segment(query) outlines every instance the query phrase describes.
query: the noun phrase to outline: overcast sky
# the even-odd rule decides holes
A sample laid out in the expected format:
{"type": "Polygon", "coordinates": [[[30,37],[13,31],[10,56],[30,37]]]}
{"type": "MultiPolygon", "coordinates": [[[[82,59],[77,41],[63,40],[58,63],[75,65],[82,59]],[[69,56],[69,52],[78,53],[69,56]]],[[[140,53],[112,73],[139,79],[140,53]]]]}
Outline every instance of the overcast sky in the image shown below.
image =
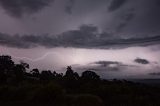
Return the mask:
{"type": "Polygon", "coordinates": [[[75,71],[81,72],[89,69],[95,71],[103,77],[106,78],[159,78],[160,60],[160,1],[158,0],[0,0],[0,54],[7,54],[12,56],[15,61],[24,60],[30,64],[31,68],[48,69],[55,70],[62,73],[67,65],[71,65],[75,71]]]}

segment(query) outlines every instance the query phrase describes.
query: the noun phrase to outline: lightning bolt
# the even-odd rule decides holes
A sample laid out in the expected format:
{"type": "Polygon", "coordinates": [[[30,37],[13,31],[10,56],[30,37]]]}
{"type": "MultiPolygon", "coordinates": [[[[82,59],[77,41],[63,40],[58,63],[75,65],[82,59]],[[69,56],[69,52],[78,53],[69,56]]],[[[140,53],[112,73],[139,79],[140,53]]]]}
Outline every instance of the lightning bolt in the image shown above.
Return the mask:
{"type": "Polygon", "coordinates": [[[60,56],[58,55],[61,55],[55,52],[48,52],[38,58],[34,59],[26,57],[19,57],[12,54],[9,50],[10,49],[4,48],[3,47],[2,51],[6,51],[7,53],[7,55],[9,55],[16,59],[25,60],[26,60],[30,61],[35,62],[45,59],[48,55],[52,54],[56,55],[60,56]]]}

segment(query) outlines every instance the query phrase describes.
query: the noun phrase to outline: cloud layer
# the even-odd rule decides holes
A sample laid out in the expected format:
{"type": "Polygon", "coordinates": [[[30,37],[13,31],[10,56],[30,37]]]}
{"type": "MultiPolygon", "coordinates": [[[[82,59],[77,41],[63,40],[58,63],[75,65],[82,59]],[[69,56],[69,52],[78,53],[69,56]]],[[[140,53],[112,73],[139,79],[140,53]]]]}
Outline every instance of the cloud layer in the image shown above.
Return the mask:
{"type": "Polygon", "coordinates": [[[79,28],[80,29],[68,31],[58,35],[35,35],[13,35],[13,36],[6,34],[0,33],[0,44],[3,45],[11,47],[22,48],[31,48],[39,46],[43,46],[47,48],[62,47],[66,47],[85,48],[96,48],[100,49],[111,48],[122,48],[136,46],[146,46],[150,45],[159,44],[160,42],[160,37],[159,35],[151,37],[130,38],[127,38],[117,37],[109,33],[99,33],[97,27],[90,25],[84,25],[79,28]]]}
{"type": "Polygon", "coordinates": [[[149,61],[145,59],[138,58],[133,61],[140,64],[149,64],[150,62],[149,61]]]}
{"type": "Polygon", "coordinates": [[[38,12],[38,11],[47,6],[52,2],[55,0],[0,0],[0,6],[9,14],[16,17],[20,17],[24,15],[25,14],[29,14],[38,12]]]}
{"type": "Polygon", "coordinates": [[[130,67],[126,65],[126,66],[123,64],[119,62],[111,61],[95,61],[97,62],[93,62],[86,65],[73,65],[73,67],[74,67],[78,70],[89,70],[101,72],[101,71],[110,72],[117,72],[121,71],[122,67],[127,67],[125,66],[130,67]]]}
{"type": "Polygon", "coordinates": [[[105,67],[111,65],[117,65],[122,64],[120,62],[110,61],[98,61],[93,63],[93,64],[99,65],[103,67],[105,67]]]}

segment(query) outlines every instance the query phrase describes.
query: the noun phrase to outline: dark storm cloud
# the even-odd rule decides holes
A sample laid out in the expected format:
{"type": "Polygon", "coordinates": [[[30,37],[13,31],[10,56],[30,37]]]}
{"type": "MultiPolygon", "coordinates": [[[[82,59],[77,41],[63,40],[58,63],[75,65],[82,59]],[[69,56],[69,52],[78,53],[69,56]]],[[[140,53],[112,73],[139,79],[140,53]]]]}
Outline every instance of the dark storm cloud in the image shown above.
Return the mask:
{"type": "Polygon", "coordinates": [[[95,64],[102,66],[103,67],[105,67],[111,65],[117,65],[122,64],[120,62],[110,61],[98,61],[96,62],[92,63],[95,64]]]}
{"type": "Polygon", "coordinates": [[[98,34],[97,30],[99,30],[96,27],[92,26],[81,26],[79,30],[75,30],[69,31],[64,33],[59,36],[58,35],[58,40],[60,41],[63,46],[70,47],[88,48],[117,48],[115,47],[119,48],[123,47],[140,46],[146,46],[155,44],[159,44],[160,42],[160,36],[149,37],[133,38],[129,38],[115,37],[113,34],[105,33],[98,34]]]}
{"type": "Polygon", "coordinates": [[[138,66],[125,64],[124,63],[116,61],[99,61],[91,63],[92,64],[93,64],[103,67],[110,67],[110,65],[112,65],[120,67],[136,67],[138,66]]]}
{"type": "Polygon", "coordinates": [[[152,34],[160,34],[159,27],[160,29],[160,4],[159,0],[121,0],[111,0],[110,5],[108,5],[108,12],[106,16],[107,17],[108,13],[111,18],[111,20],[109,20],[109,23],[106,19],[106,24],[103,26],[104,30],[108,29],[118,34],[120,33],[123,34],[129,34],[125,36],[134,36],[136,35],[143,36],[143,34],[151,34],[148,36],[152,36],[152,34]]]}
{"type": "Polygon", "coordinates": [[[68,31],[63,33],[59,35],[36,35],[20,35],[22,36],[16,35],[9,35],[1,33],[0,34],[0,44],[3,45],[12,47],[23,48],[30,48],[38,46],[43,46],[48,48],[61,47],[66,47],[85,48],[93,48],[97,49],[106,48],[122,48],[136,46],[146,46],[150,45],[159,44],[160,42],[160,36],[149,37],[133,38],[129,38],[115,37],[114,35],[107,33],[100,33],[99,35],[97,27],[90,25],[82,25],[79,29],[75,30],[68,31]]]}
{"type": "Polygon", "coordinates": [[[6,10],[7,13],[11,15],[16,17],[20,17],[24,15],[25,14],[35,13],[42,9],[43,8],[47,6],[52,2],[55,0],[0,0],[0,6],[5,10],[6,10]]]}
{"type": "Polygon", "coordinates": [[[120,20],[118,25],[116,29],[117,31],[121,31],[122,29],[128,25],[129,25],[130,21],[132,21],[132,18],[133,20],[136,15],[135,10],[134,9],[130,9],[120,15],[119,18],[120,16],[120,20]]]}
{"type": "Polygon", "coordinates": [[[119,72],[120,70],[123,66],[124,65],[119,62],[109,61],[95,61],[97,62],[90,63],[86,65],[72,65],[78,70],[85,70],[100,71],[108,71],[113,72],[111,71],[115,72],[119,72]],[[114,65],[115,66],[110,66],[110,65],[114,65]]]}
{"type": "Polygon", "coordinates": [[[73,65],[74,68],[76,68],[76,70],[87,70],[98,71],[113,72],[117,72],[124,71],[124,69],[126,69],[134,67],[134,68],[138,66],[125,64],[124,63],[116,61],[96,61],[91,63],[90,63],[86,65],[73,65]]]}
{"type": "Polygon", "coordinates": [[[16,35],[15,36],[11,36],[6,34],[0,33],[0,44],[6,46],[10,47],[23,48],[28,48],[32,47],[32,44],[25,42],[22,41],[20,36],[16,35]]]}
{"type": "Polygon", "coordinates": [[[133,61],[140,64],[149,64],[150,62],[149,61],[145,59],[138,58],[133,61]]]}
{"type": "Polygon", "coordinates": [[[110,61],[98,61],[91,64],[95,64],[96,66],[94,67],[96,71],[119,71],[122,64],[120,62],[110,61]],[[110,65],[114,65],[115,66],[110,66],[110,65]],[[97,66],[97,65],[98,65],[99,66],[97,66]]]}
{"type": "Polygon", "coordinates": [[[108,8],[108,9],[110,12],[115,11],[117,10],[127,2],[127,0],[112,0],[109,7],[108,8]]]}
{"type": "Polygon", "coordinates": [[[64,8],[66,13],[70,15],[74,15],[78,16],[83,15],[85,16],[89,14],[88,13],[99,10],[99,8],[103,7],[104,6],[106,7],[109,2],[109,0],[63,0],[66,1],[65,7],[64,8]]]}
{"type": "Polygon", "coordinates": [[[48,48],[51,47],[55,47],[53,46],[57,43],[53,41],[57,40],[55,38],[55,37],[50,36],[46,35],[42,35],[38,36],[34,35],[28,35],[24,36],[16,35],[11,36],[6,34],[0,33],[0,44],[5,46],[12,47],[20,48],[24,48],[28,49],[26,48],[31,48],[39,46],[44,46],[48,48]]]}
{"type": "MultiPolygon", "coordinates": [[[[160,23],[160,6],[158,2],[160,1],[158,0],[138,0],[134,2],[131,2],[130,0],[130,6],[128,3],[128,9],[129,7],[129,6],[134,8],[135,12],[134,20],[128,25],[130,26],[127,26],[125,32],[131,33],[131,32],[136,34],[141,33],[147,34],[148,33],[153,34],[157,33],[158,35],[160,32],[159,33],[160,23]]],[[[126,8],[127,10],[127,7],[126,8]]]]}

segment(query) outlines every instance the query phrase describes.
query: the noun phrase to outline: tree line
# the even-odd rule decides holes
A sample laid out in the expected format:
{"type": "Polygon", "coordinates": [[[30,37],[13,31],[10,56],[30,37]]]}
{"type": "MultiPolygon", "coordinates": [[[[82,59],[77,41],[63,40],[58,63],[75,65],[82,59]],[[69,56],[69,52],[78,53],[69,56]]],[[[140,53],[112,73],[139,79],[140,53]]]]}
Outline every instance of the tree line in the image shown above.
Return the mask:
{"type": "Polygon", "coordinates": [[[58,73],[54,71],[48,70],[39,71],[39,69],[35,69],[29,70],[29,64],[22,61],[18,64],[17,64],[12,60],[11,56],[5,55],[1,55],[0,58],[0,105],[5,106],[11,106],[15,105],[20,106],[20,105],[27,106],[29,105],[34,106],[40,105],[38,106],[159,106],[160,104],[159,98],[160,98],[160,86],[155,87],[137,83],[135,83],[125,80],[109,80],[101,79],[99,75],[94,72],[89,70],[85,71],[80,75],[73,70],[71,66],[68,66],[65,73],[58,73]]]}
{"type": "Polygon", "coordinates": [[[81,76],[76,72],[73,71],[71,66],[68,66],[65,74],[63,76],[63,73],[58,73],[55,71],[52,72],[51,70],[44,70],[40,72],[39,69],[32,69],[32,70],[28,72],[25,70],[29,69],[29,64],[22,61],[21,60],[19,64],[15,64],[11,57],[11,56],[2,55],[1,57],[0,55],[0,84],[17,84],[22,82],[26,80],[32,80],[46,82],[52,80],[60,80],[71,81],[70,83],[77,80],[92,80],[96,81],[100,80],[100,76],[98,76],[95,72],[91,71],[84,71],[81,76]]]}

